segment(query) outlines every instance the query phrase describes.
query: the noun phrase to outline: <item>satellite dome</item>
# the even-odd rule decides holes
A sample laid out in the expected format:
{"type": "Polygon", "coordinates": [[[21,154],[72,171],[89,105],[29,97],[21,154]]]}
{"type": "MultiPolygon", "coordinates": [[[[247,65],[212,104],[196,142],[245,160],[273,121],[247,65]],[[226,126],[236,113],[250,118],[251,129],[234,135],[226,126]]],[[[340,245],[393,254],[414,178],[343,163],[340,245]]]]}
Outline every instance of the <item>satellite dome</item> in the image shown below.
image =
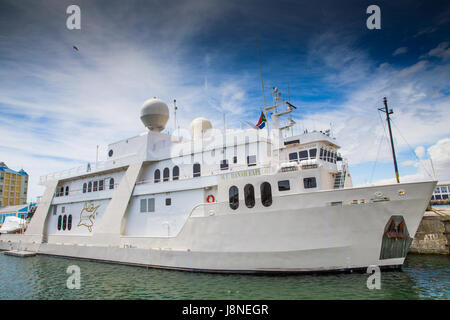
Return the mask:
{"type": "Polygon", "coordinates": [[[141,110],[141,114],[140,118],[143,123],[149,130],[153,131],[157,131],[159,132],[163,130],[169,118],[169,109],[167,105],[161,100],[154,97],[154,98],[148,100],[143,103],[141,110]]]}
{"type": "Polygon", "coordinates": [[[207,130],[212,128],[211,122],[205,118],[201,117],[193,120],[190,125],[190,132],[192,137],[195,138],[202,137],[203,135],[207,130]]]}

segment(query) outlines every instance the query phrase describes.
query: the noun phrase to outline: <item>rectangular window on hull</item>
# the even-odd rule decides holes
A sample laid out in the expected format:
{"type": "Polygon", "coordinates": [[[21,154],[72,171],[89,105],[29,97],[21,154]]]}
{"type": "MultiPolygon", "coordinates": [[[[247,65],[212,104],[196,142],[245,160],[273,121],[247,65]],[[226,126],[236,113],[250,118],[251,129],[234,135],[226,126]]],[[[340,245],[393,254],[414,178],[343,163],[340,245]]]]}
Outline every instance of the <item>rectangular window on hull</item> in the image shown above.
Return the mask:
{"type": "Polygon", "coordinates": [[[311,188],[315,188],[317,187],[316,178],[314,177],[310,177],[308,178],[304,178],[304,188],[306,189],[311,188]]]}
{"type": "Polygon", "coordinates": [[[290,185],[289,180],[285,180],[281,181],[278,181],[278,187],[279,191],[286,191],[290,190],[290,185]]]}

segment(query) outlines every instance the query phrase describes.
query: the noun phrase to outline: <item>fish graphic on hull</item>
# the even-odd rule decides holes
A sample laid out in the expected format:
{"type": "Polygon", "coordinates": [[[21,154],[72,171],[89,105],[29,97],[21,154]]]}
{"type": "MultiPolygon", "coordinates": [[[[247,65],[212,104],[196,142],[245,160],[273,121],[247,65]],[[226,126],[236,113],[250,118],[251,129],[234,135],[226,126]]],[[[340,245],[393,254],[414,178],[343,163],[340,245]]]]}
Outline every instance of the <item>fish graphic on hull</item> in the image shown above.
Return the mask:
{"type": "Polygon", "coordinates": [[[95,206],[94,203],[90,202],[85,202],[84,206],[81,212],[80,213],[80,220],[78,224],[78,226],[84,226],[88,228],[89,232],[92,232],[92,228],[94,224],[95,215],[97,210],[100,206],[100,205],[95,206]]]}

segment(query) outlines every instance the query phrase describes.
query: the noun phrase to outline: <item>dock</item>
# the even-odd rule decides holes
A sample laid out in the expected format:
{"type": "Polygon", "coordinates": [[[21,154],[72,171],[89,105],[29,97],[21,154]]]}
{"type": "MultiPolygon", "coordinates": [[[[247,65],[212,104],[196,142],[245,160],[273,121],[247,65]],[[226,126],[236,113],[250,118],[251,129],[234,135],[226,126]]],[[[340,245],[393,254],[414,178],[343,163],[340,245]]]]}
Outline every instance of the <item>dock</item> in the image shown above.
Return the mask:
{"type": "Polygon", "coordinates": [[[7,255],[19,257],[31,257],[36,255],[36,252],[24,251],[15,250],[11,250],[9,251],[5,251],[4,254],[7,255]]]}
{"type": "Polygon", "coordinates": [[[413,240],[409,252],[424,254],[450,254],[450,209],[446,208],[440,209],[434,209],[433,207],[432,211],[426,211],[413,240]]]}

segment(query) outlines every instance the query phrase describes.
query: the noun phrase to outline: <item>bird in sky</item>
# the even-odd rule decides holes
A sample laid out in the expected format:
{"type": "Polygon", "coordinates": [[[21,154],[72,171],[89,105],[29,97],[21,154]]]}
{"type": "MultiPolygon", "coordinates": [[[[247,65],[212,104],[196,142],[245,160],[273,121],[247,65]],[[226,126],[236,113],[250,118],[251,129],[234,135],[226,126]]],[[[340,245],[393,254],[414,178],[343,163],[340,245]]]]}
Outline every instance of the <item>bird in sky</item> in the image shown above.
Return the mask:
{"type": "Polygon", "coordinates": [[[73,46],[73,49],[77,51],[79,51],[78,47],[77,46],[73,46]]]}

